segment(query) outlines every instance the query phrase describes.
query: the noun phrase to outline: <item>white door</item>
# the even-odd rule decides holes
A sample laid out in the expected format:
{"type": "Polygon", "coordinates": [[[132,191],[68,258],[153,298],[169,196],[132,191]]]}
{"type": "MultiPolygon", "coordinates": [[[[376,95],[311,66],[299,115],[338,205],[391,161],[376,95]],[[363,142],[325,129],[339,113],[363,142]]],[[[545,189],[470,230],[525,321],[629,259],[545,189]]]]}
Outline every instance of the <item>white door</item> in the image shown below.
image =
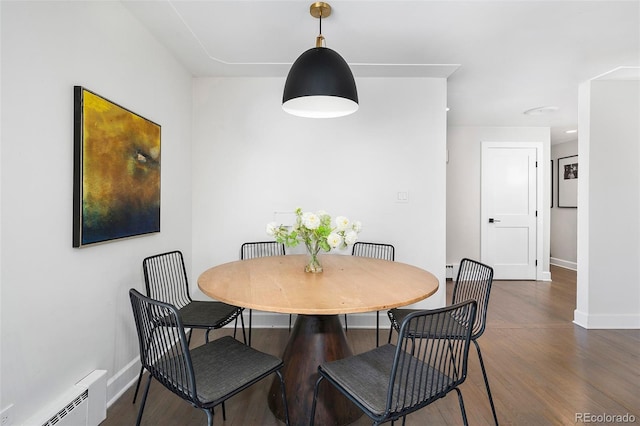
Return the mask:
{"type": "Polygon", "coordinates": [[[536,280],[537,229],[537,148],[529,146],[505,145],[494,143],[482,143],[481,195],[481,259],[485,263],[494,267],[494,279],[536,280]]]}

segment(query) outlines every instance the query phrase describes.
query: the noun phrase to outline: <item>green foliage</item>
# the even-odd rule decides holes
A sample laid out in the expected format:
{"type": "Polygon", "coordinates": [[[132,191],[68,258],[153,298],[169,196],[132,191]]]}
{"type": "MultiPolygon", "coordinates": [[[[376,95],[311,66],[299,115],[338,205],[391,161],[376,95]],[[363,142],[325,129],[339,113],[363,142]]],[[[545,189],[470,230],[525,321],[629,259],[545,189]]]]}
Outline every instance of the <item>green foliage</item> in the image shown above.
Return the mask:
{"type": "Polygon", "coordinates": [[[295,247],[301,242],[305,244],[310,253],[316,253],[321,249],[326,252],[337,247],[345,248],[357,238],[357,234],[360,230],[361,224],[358,222],[351,224],[347,218],[342,216],[338,217],[341,226],[332,226],[332,218],[327,212],[320,212],[316,214],[311,212],[303,212],[301,208],[295,210],[296,218],[296,223],[291,228],[273,223],[267,224],[267,233],[273,236],[277,242],[285,244],[288,247],[295,247]]]}

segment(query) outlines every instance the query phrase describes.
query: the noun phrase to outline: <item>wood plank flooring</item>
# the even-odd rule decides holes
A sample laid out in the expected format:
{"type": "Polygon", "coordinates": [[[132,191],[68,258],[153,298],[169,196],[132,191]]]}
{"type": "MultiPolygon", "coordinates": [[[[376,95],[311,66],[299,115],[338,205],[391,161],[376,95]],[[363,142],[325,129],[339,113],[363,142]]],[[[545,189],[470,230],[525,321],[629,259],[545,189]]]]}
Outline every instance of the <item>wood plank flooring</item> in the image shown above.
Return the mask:
{"type": "MultiPolygon", "coordinates": [[[[553,282],[511,281],[495,281],[489,307],[487,331],[479,340],[500,422],[504,425],[568,425],[583,424],[575,416],[580,413],[634,416],[636,424],[640,424],[640,330],[585,330],[572,323],[576,294],[576,272],[552,266],[553,282]]],[[[217,408],[214,425],[281,425],[268,409],[266,395],[271,382],[270,378],[226,401],[227,421],[223,423],[221,410],[217,408]]],[[[142,425],[206,425],[206,415],[166,390],[153,381],[143,417],[142,425]]],[[[476,352],[473,345],[470,352],[468,378],[461,388],[470,425],[492,425],[493,421],[476,352]]],[[[452,394],[407,417],[407,425],[461,425],[462,421],[456,394],[452,394]]],[[[139,402],[132,404],[133,387],[109,408],[103,426],[135,425],[139,402]]],[[[288,337],[287,329],[253,329],[253,347],[280,356],[288,337]]],[[[375,347],[375,330],[350,330],[346,332],[355,354],[375,347]]],[[[388,334],[387,323],[381,320],[381,342],[386,342],[388,334]]],[[[353,423],[357,426],[372,424],[366,416],[353,423]]],[[[194,334],[192,345],[203,342],[203,334],[194,334]]],[[[228,333],[220,330],[214,336],[228,333]]],[[[593,421],[589,424],[606,424],[593,421]]],[[[453,284],[448,283],[449,293],[453,284]]]]}

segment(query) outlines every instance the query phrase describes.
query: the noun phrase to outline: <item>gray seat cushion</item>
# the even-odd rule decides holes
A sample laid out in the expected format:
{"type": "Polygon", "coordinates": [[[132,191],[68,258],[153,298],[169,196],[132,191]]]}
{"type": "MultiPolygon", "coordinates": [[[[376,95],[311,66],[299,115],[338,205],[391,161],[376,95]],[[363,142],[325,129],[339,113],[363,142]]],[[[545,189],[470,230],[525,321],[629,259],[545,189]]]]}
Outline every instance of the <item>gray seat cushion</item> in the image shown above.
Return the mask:
{"type": "MultiPolygon", "coordinates": [[[[446,322],[446,324],[440,323],[433,323],[432,317],[422,317],[413,323],[411,328],[408,331],[408,336],[427,338],[455,338],[456,336],[464,340],[466,332],[466,326],[464,322],[468,318],[457,318],[453,315],[449,315],[451,320],[446,322]]],[[[406,317],[415,312],[419,312],[421,310],[396,308],[388,311],[388,315],[394,328],[399,332],[402,323],[406,317]]]]}
{"type": "MultiPolygon", "coordinates": [[[[364,353],[340,360],[322,364],[322,369],[357,401],[375,416],[382,416],[386,411],[391,371],[397,346],[388,344],[364,353]]],[[[407,377],[412,377],[418,374],[424,378],[421,386],[407,388],[396,380],[394,387],[394,399],[391,403],[390,412],[399,412],[403,409],[425,401],[442,390],[442,386],[433,386],[432,390],[430,384],[434,381],[439,384],[443,384],[449,381],[442,373],[423,363],[416,358],[410,356],[404,361],[407,368],[403,371],[399,370],[397,374],[407,377]],[[398,398],[403,399],[403,402],[397,402],[398,398]]]]}
{"type": "Polygon", "coordinates": [[[238,309],[237,307],[220,302],[206,301],[194,301],[179,309],[179,314],[184,326],[190,328],[190,327],[201,328],[219,328],[234,319],[233,315],[238,309]]]}
{"type": "Polygon", "coordinates": [[[230,394],[234,393],[250,384],[256,380],[276,370],[283,363],[279,358],[256,350],[228,336],[226,336],[191,350],[191,354],[197,386],[197,394],[200,401],[204,404],[217,401],[230,394]]]}

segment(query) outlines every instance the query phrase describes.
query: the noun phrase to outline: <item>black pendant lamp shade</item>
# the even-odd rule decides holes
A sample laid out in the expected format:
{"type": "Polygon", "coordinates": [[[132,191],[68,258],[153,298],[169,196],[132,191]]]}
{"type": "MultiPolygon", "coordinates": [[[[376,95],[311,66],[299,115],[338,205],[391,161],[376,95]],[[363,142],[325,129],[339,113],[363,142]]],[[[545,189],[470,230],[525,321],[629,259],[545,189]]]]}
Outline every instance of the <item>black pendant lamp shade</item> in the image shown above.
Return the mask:
{"type": "MultiPolygon", "coordinates": [[[[358,110],[358,97],[354,77],[346,61],[334,50],[320,46],[320,40],[325,40],[320,34],[316,47],[306,51],[293,63],[286,80],[283,96],[283,109],[290,114],[304,117],[319,118],[327,118],[345,116],[358,110]]],[[[311,13],[314,17],[314,7],[321,7],[331,8],[325,3],[314,3],[311,7],[311,13]]],[[[328,16],[327,9],[323,9],[327,15],[319,15],[320,18],[328,16]]]]}

